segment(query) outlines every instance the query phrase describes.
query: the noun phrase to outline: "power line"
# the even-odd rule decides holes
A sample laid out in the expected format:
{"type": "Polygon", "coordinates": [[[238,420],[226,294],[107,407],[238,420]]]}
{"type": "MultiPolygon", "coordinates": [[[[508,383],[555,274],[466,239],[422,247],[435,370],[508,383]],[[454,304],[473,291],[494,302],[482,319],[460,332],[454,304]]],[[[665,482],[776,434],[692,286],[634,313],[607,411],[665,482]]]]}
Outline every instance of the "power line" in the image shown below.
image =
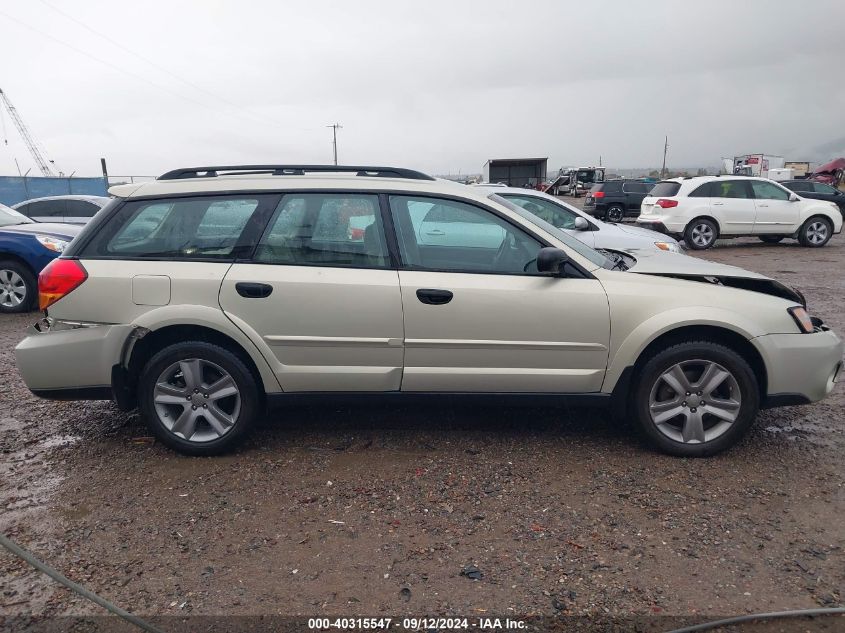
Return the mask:
{"type": "MultiPolygon", "coordinates": [[[[143,55],[131,49],[120,42],[109,36],[100,32],[89,25],[51,4],[45,0],[40,0],[43,4],[52,10],[84,28],[88,31],[135,57],[141,60],[159,71],[164,73],[190,87],[228,105],[236,110],[240,110],[244,106],[235,103],[200,86],[174,73],[167,68],[149,59],[143,55]]],[[[270,121],[265,121],[256,119],[256,121],[272,125],[277,125],[270,121]]],[[[254,118],[249,114],[250,118],[254,118]]]]}
{"type": "MultiPolygon", "coordinates": [[[[249,119],[255,122],[286,129],[292,128],[269,122],[264,122],[255,119],[247,114],[239,112],[231,113],[212,106],[211,104],[194,99],[174,91],[143,76],[123,68],[51,35],[0,10],[0,15],[27,29],[51,40],[112,69],[146,83],[160,90],[190,103],[227,116],[235,115],[245,119],[249,119]]],[[[308,128],[293,128],[303,130],[308,128]]]]}

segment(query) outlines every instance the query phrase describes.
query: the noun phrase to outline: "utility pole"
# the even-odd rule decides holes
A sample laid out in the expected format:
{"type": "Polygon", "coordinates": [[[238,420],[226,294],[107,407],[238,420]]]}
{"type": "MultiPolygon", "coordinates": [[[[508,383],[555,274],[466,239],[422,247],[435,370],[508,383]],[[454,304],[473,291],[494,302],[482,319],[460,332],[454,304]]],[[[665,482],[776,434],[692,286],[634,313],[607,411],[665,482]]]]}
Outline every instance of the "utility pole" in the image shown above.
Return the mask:
{"type": "Polygon", "coordinates": [[[666,174],[666,160],[668,148],[668,134],[665,139],[663,158],[663,162],[661,172],[661,178],[664,178],[666,174]]]}
{"type": "Polygon", "coordinates": [[[338,165],[337,144],[337,130],[343,127],[338,123],[330,125],[325,126],[333,129],[333,149],[334,165],[338,165]]]}

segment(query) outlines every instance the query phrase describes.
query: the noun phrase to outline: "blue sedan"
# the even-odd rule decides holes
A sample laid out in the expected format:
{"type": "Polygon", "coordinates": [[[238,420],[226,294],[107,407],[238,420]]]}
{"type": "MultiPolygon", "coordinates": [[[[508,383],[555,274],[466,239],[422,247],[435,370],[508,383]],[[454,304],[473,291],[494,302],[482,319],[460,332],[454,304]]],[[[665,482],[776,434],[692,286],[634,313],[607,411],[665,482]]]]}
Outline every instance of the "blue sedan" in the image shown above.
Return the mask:
{"type": "Polygon", "coordinates": [[[82,227],[68,224],[50,223],[36,223],[20,213],[0,203],[0,313],[15,313],[24,312],[37,307],[38,297],[37,277],[41,270],[51,261],[60,255],[71,240],[78,234],[82,227]]]}

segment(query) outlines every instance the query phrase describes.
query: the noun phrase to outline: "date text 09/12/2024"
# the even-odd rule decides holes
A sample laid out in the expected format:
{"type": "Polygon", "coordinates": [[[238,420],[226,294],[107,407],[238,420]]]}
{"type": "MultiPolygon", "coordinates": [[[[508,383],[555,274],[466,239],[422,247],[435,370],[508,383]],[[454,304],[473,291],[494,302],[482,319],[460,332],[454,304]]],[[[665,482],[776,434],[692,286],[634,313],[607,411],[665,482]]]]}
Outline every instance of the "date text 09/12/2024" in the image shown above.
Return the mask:
{"type": "Polygon", "coordinates": [[[416,617],[394,618],[380,617],[376,618],[354,617],[343,617],[341,618],[309,618],[307,627],[311,630],[385,630],[396,629],[410,631],[431,630],[429,629],[446,630],[450,629],[459,630],[520,630],[526,628],[526,622],[518,619],[488,617],[472,618],[416,617]]]}

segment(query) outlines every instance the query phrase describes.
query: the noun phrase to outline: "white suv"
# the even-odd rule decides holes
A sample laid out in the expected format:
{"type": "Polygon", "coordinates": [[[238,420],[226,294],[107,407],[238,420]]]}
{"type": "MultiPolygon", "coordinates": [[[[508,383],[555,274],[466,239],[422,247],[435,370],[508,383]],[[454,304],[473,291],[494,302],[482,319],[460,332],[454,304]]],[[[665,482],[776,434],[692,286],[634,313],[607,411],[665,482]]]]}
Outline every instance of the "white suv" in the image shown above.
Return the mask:
{"type": "Polygon", "coordinates": [[[842,217],[834,203],[803,198],[771,180],[760,178],[729,176],[706,176],[659,181],[643,201],[637,223],[642,226],[684,239],[688,247],[694,249],[705,249],[713,246],[718,238],[746,236],[758,236],[763,242],[775,243],[787,237],[796,238],[803,246],[814,247],[823,246],[842,229],[842,217]]]}
{"type": "Polygon", "coordinates": [[[188,454],[214,454],[230,448],[254,425],[266,406],[304,396],[429,398],[433,395],[500,397],[535,402],[542,396],[563,403],[612,406],[618,414],[634,419],[655,445],[674,455],[705,456],[729,447],[747,431],[759,408],[817,401],[832,391],[842,364],[843,343],[822,321],[808,315],[801,294],[759,274],[655,249],[605,256],[493,192],[438,180],[414,171],[383,167],[245,166],[175,170],[151,182],[112,187],[115,197],[39,276],[40,303],[46,314],[16,349],[17,365],[28,387],[39,396],[61,399],[113,398],[123,409],[139,406],[153,433],[168,446],[188,454]],[[453,223],[475,227],[442,236],[425,220],[433,211],[441,225],[453,223]]]}

